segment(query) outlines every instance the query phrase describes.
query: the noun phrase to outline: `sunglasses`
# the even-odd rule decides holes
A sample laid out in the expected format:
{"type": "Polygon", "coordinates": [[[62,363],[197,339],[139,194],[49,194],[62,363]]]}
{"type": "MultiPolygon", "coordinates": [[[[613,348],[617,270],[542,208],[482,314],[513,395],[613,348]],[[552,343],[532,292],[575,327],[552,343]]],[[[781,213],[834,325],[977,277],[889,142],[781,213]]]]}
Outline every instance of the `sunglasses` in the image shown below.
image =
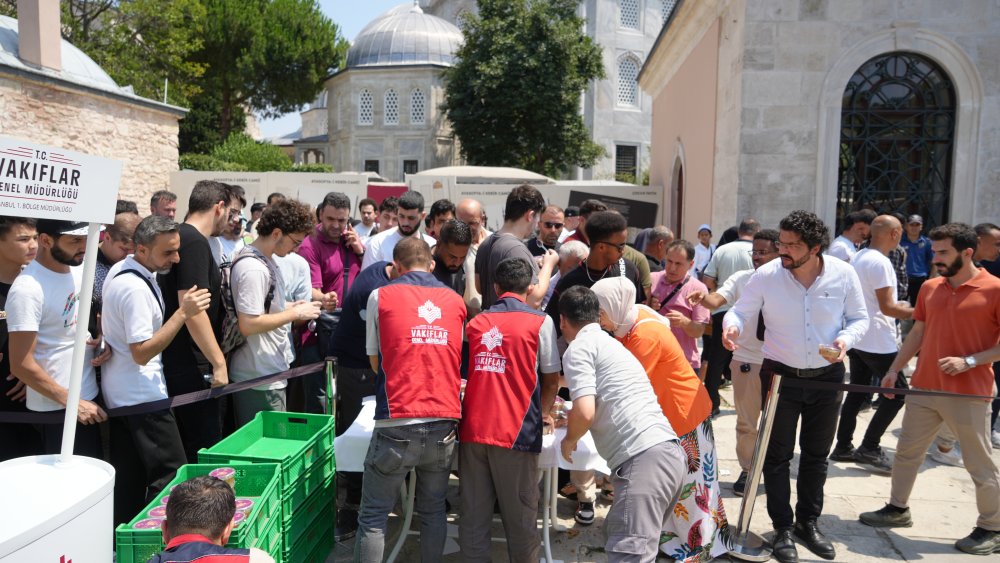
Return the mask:
{"type": "Polygon", "coordinates": [[[613,244],[608,242],[602,241],[598,241],[594,243],[597,244],[602,244],[616,248],[619,252],[623,252],[626,246],[626,243],[617,244],[613,244]]]}
{"type": "Polygon", "coordinates": [[[553,229],[562,229],[564,225],[564,223],[553,222],[549,222],[547,221],[542,224],[546,227],[544,228],[553,229]]]}

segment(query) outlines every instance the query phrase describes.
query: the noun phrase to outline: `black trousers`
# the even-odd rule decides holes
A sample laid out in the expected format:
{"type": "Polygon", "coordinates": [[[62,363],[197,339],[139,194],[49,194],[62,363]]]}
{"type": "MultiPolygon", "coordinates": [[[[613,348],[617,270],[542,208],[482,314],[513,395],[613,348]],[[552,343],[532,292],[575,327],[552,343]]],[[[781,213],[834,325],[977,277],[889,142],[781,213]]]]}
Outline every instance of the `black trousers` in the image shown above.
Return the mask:
{"type": "Polygon", "coordinates": [[[173,479],[178,468],[187,462],[180,434],[174,416],[170,410],[115,418],[110,419],[111,451],[111,462],[117,472],[114,494],[114,510],[115,524],[124,523],[131,519],[173,479]]]}
{"type": "Polygon", "coordinates": [[[723,330],[722,325],[725,312],[712,314],[711,318],[713,330],[708,340],[704,356],[708,363],[704,384],[712,401],[713,409],[718,409],[720,405],[719,388],[724,374],[727,379],[731,379],[730,369],[733,353],[723,346],[721,337],[723,330]]]}
{"type": "Polygon", "coordinates": [[[916,306],[916,301],[920,288],[929,277],[923,276],[924,277],[908,276],[907,297],[911,306],[916,306]]]}
{"type": "MultiPolygon", "coordinates": [[[[363,397],[376,394],[376,373],[369,368],[350,368],[339,365],[337,376],[337,411],[335,419],[335,435],[340,436],[354,423],[361,410],[363,397]]],[[[347,472],[337,471],[337,488],[344,491],[344,507],[356,509],[360,506],[362,492],[363,472],[347,472]]]]}
{"type": "MultiPolygon", "coordinates": [[[[43,444],[39,424],[26,424],[4,423],[0,425],[0,462],[15,458],[43,454],[43,444]]],[[[29,413],[24,401],[12,401],[6,394],[18,381],[6,381],[4,376],[0,381],[0,412],[16,412],[29,413]]]]}
{"type": "MultiPolygon", "coordinates": [[[[840,392],[782,385],[768,447],[764,461],[763,474],[767,491],[767,509],[775,528],[791,527],[796,519],[802,522],[818,519],[822,511],[828,460],[842,399],[840,392]],[[790,464],[794,453],[797,427],[801,418],[802,429],[799,439],[800,452],[798,475],[796,484],[797,500],[794,515],[790,503],[790,464]]],[[[762,391],[769,389],[772,375],[779,372],[786,379],[795,378],[779,363],[765,358],[761,368],[762,391]]],[[[845,372],[843,362],[829,365],[822,374],[809,379],[817,381],[842,383],[845,372]]]]}
{"type": "MultiPolygon", "coordinates": [[[[888,370],[897,353],[880,354],[851,349],[848,353],[850,360],[850,384],[871,385],[874,377],[882,377],[888,370]]],[[[890,400],[883,397],[870,422],[861,444],[868,449],[877,448],[883,435],[904,404],[903,395],[890,400]]],[[[838,447],[852,445],[858,414],[862,406],[871,400],[871,394],[851,392],[847,394],[841,409],[836,439],[838,447]]]]}
{"type": "MultiPolygon", "coordinates": [[[[211,399],[174,408],[174,414],[187,459],[196,462],[198,450],[215,445],[222,437],[222,411],[219,399],[211,399]]],[[[200,369],[193,365],[189,371],[177,373],[164,373],[169,396],[174,396],[209,388],[200,369]]]]}
{"type": "MultiPolygon", "coordinates": [[[[104,459],[100,429],[100,424],[83,425],[78,423],[76,427],[73,454],[100,459],[104,459]]],[[[61,452],[63,432],[63,423],[56,424],[40,424],[43,443],[44,454],[57,454],[61,452]]],[[[59,410],[59,414],[64,414],[65,410],[59,410]]]]}

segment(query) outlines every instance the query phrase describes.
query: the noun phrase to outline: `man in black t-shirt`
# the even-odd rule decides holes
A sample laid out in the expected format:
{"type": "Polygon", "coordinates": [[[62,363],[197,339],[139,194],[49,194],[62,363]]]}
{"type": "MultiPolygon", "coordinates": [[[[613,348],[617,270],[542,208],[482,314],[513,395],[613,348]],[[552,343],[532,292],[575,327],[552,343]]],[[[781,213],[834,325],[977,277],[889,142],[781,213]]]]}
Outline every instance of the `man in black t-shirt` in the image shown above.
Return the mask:
{"type": "Polygon", "coordinates": [[[437,280],[443,283],[461,296],[465,295],[466,279],[464,264],[472,243],[472,234],[468,225],[460,221],[454,219],[442,224],[437,233],[437,241],[433,250],[435,265],[432,273],[437,280]]]}
{"type": "MultiPolygon", "coordinates": [[[[38,245],[34,219],[0,216],[0,411],[9,412],[28,412],[25,405],[25,385],[11,374],[8,344],[8,334],[6,316],[6,301],[11,285],[26,264],[34,259],[38,245]]],[[[2,423],[0,427],[0,461],[43,453],[41,436],[36,427],[30,424],[16,424],[2,423]]]]}
{"type": "MultiPolygon", "coordinates": [[[[172,342],[162,353],[164,372],[168,393],[172,396],[228,384],[227,364],[218,343],[223,315],[220,266],[214,261],[208,237],[219,236],[233,217],[239,216],[243,200],[243,188],[213,181],[200,181],[195,184],[189,199],[188,215],[179,227],[180,240],[179,261],[168,273],[158,276],[165,304],[165,317],[169,318],[179,307],[185,293],[195,287],[209,289],[211,300],[208,310],[187,320],[172,342]]],[[[198,450],[215,444],[221,438],[221,424],[218,400],[207,400],[174,409],[188,459],[197,459],[198,450]]]]}

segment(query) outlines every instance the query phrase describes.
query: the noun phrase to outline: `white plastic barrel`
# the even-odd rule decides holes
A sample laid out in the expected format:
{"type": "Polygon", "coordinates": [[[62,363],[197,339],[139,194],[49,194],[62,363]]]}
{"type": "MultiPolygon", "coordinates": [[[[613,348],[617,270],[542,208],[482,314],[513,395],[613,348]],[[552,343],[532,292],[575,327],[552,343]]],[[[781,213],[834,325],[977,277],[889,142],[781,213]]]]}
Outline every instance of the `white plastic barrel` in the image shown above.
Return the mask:
{"type": "Polygon", "coordinates": [[[113,559],[113,492],[115,471],[108,463],[88,457],[72,456],[63,462],[58,455],[19,458],[0,463],[0,563],[110,563],[113,559]]]}

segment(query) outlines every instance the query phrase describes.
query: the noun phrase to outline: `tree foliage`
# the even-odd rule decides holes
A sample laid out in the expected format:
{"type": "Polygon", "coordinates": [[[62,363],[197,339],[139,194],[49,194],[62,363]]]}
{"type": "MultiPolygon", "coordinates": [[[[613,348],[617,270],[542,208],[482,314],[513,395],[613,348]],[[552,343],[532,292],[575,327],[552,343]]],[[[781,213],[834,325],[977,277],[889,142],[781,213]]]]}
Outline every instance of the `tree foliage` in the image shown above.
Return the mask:
{"type": "Polygon", "coordinates": [[[519,167],[555,176],[573,166],[591,167],[604,153],[603,148],[593,142],[580,114],[580,96],[590,82],[604,76],[600,47],[582,32],[584,21],[576,15],[578,0],[479,0],[479,15],[466,16],[463,44],[458,53],[459,63],[446,71],[446,98],[443,106],[460,142],[463,156],[470,164],[519,167]]]}
{"type": "Polygon", "coordinates": [[[210,156],[219,161],[240,165],[251,171],[261,172],[272,171],[286,171],[292,167],[292,161],[278,146],[265,142],[259,142],[243,133],[234,133],[227,138],[225,142],[213,149],[210,156]]]}
{"type": "Polygon", "coordinates": [[[332,69],[338,66],[346,43],[339,35],[338,27],[322,13],[316,0],[202,0],[207,10],[204,26],[203,45],[193,59],[207,67],[204,86],[218,92],[221,101],[218,128],[224,139],[233,131],[233,116],[236,108],[244,107],[267,118],[296,110],[314,99],[332,69]]]}
{"type": "MultiPolygon", "coordinates": [[[[162,101],[164,97],[165,80],[168,80],[167,102],[185,107],[201,90],[199,80],[206,70],[205,65],[192,59],[193,54],[201,48],[205,10],[201,0],[62,0],[61,5],[62,37],[82,50],[98,64],[121,86],[131,85],[135,93],[141,96],[162,101]]],[[[0,13],[16,18],[17,0],[0,0],[0,13]]]]}

